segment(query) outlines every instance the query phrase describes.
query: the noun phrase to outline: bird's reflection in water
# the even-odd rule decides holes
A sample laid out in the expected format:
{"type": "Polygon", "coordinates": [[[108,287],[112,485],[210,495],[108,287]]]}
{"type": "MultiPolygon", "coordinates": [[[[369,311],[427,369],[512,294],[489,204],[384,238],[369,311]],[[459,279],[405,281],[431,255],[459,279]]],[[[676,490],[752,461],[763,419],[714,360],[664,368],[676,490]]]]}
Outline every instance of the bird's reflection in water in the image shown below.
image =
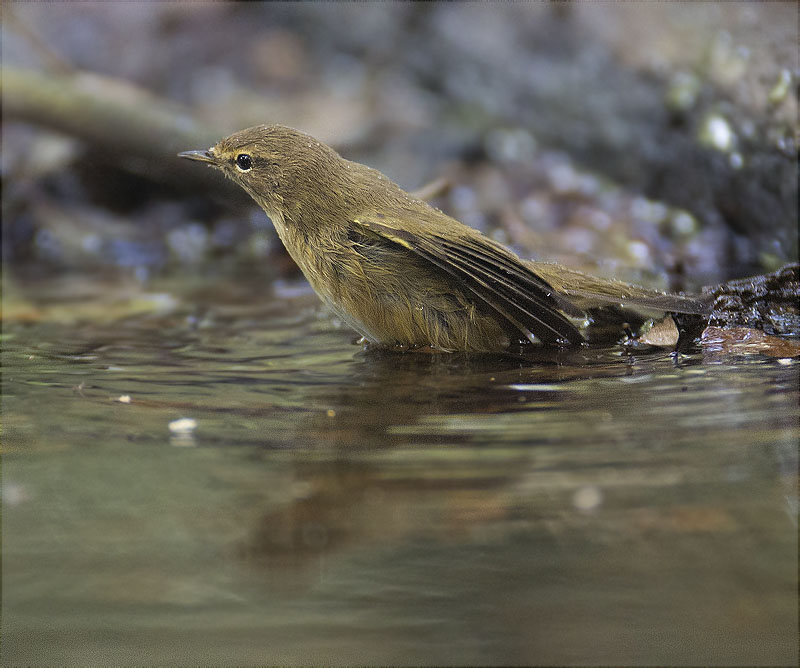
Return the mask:
{"type": "MultiPolygon", "coordinates": [[[[265,513],[242,549],[248,559],[271,568],[301,567],[320,557],[350,545],[380,545],[422,536],[437,540],[459,539],[482,527],[531,519],[531,507],[523,480],[532,460],[532,449],[543,441],[537,435],[535,413],[558,407],[562,411],[580,411],[583,391],[573,391],[574,380],[636,374],[637,360],[618,347],[603,349],[539,349],[525,355],[416,354],[369,349],[355,354],[347,383],[313,388],[309,401],[320,409],[301,416],[294,459],[295,495],[281,510],[265,513]],[[530,427],[521,437],[518,429],[506,437],[494,427],[488,433],[480,431],[487,415],[514,414],[531,413],[530,427]]],[[[649,358],[664,363],[668,353],[650,351],[649,358]]]]}

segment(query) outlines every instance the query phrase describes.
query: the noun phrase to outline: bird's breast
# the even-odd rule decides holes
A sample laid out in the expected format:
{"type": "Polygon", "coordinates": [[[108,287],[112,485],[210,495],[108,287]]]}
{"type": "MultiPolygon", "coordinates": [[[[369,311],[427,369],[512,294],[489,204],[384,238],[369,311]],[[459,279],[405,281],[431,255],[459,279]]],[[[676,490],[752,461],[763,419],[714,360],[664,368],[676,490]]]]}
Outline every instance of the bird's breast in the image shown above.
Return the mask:
{"type": "Polygon", "coordinates": [[[279,236],[315,291],[337,316],[370,342],[389,346],[424,347],[446,350],[500,351],[508,345],[508,338],[496,319],[478,309],[469,294],[439,269],[401,247],[383,243],[368,243],[361,239],[307,239],[297,230],[282,220],[273,220],[279,236]]]}

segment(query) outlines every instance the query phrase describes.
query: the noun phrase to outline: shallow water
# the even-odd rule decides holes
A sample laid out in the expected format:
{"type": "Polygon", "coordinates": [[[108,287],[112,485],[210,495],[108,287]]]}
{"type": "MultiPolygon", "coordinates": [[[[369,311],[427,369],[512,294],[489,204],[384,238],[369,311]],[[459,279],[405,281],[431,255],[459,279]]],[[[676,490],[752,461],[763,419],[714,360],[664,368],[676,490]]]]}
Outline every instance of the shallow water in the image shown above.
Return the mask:
{"type": "Polygon", "coordinates": [[[682,356],[614,347],[521,360],[513,357],[409,354],[364,351],[298,286],[285,286],[275,294],[239,279],[236,288],[222,289],[209,278],[192,292],[167,282],[150,293],[69,281],[26,287],[22,307],[15,288],[3,308],[3,665],[131,665],[619,663],[796,664],[797,658],[797,525],[798,364],[754,357],[682,356]]]}

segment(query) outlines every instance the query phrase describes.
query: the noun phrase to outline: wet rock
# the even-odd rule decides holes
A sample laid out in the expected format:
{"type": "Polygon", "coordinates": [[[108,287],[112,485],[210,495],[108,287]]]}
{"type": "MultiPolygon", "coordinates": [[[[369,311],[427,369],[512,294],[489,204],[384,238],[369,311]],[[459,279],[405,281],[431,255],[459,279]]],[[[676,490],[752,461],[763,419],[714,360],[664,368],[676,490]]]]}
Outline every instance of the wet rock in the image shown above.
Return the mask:
{"type": "Polygon", "coordinates": [[[707,299],[712,300],[712,313],[707,323],[712,327],[730,327],[740,326],[761,330],[770,335],[800,337],[800,265],[794,264],[772,273],[728,282],[719,286],[704,289],[704,294],[707,299]]]}

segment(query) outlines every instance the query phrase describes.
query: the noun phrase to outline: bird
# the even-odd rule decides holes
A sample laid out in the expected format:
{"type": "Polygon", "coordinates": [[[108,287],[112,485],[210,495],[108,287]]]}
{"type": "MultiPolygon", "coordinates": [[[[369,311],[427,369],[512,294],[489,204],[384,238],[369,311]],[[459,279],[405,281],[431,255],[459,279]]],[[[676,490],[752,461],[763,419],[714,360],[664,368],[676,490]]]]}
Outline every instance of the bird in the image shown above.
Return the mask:
{"type": "Polygon", "coordinates": [[[709,306],[699,299],[650,290],[618,281],[597,278],[555,263],[524,260],[507,248],[407,192],[375,168],[345,159],[324,143],[303,132],[281,125],[258,125],[232,134],[208,149],[184,151],[177,156],[213,166],[244,189],[269,216],[283,244],[323,302],[370,345],[394,349],[451,352],[501,352],[529,344],[566,347],[586,344],[579,327],[593,308],[628,306],[691,314],[707,314],[709,306]]]}

